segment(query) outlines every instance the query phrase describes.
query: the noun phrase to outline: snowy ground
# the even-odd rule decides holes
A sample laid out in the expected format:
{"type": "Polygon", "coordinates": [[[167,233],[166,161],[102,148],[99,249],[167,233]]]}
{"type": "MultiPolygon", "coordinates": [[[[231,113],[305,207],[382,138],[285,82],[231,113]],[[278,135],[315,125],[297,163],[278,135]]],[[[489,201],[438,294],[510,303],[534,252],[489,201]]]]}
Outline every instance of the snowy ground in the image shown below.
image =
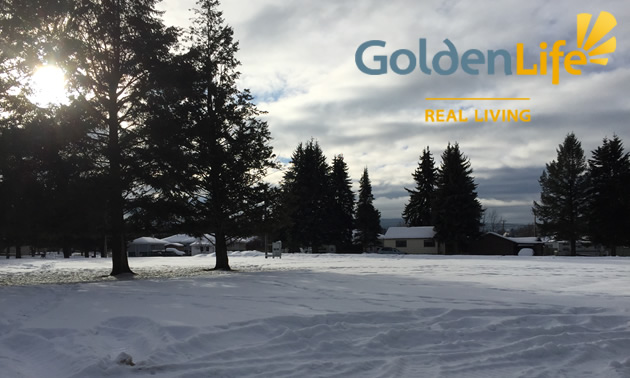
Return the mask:
{"type": "Polygon", "coordinates": [[[282,259],[266,259],[258,252],[232,254],[230,264],[240,272],[221,274],[202,271],[214,265],[213,256],[133,258],[129,262],[139,276],[124,281],[108,277],[110,260],[98,258],[0,260],[0,310],[0,377],[448,377],[630,377],[630,258],[475,257],[347,255],[284,255],[282,259]],[[75,283],[41,284],[57,280],[75,283]]]}

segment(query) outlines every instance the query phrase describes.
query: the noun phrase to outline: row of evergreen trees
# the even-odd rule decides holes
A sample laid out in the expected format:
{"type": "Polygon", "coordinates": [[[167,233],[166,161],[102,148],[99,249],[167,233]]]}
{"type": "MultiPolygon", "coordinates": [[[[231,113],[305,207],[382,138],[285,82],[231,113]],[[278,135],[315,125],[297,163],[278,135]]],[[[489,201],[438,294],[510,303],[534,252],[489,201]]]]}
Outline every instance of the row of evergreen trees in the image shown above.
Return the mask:
{"type": "MultiPolygon", "coordinates": [[[[580,143],[574,134],[570,132],[557,150],[557,159],[547,164],[539,180],[542,189],[540,201],[534,201],[533,211],[537,219],[536,228],[541,235],[569,241],[572,255],[576,254],[576,242],[584,238],[606,247],[616,256],[616,247],[630,245],[630,153],[625,151],[621,139],[615,135],[612,139],[604,138],[602,145],[592,151],[592,158],[587,161],[580,143]]],[[[413,175],[416,185],[414,189],[406,189],[411,196],[403,212],[403,219],[408,226],[435,226],[436,238],[447,245],[447,251],[458,252],[469,242],[479,235],[483,211],[478,200],[470,162],[460,151],[458,145],[449,145],[443,153],[441,166],[436,169],[433,157],[428,147],[422,153],[418,166],[413,175]]]]}
{"type": "Polygon", "coordinates": [[[446,253],[458,253],[464,251],[468,243],[475,239],[479,234],[483,210],[477,196],[476,190],[477,186],[472,175],[472,168],[469,160],[460,150],[458,143],[449,144],[441,155],[442,161],[440,167],[436,168],[434,159],[428,147],[424,149],[417,168],[412,175],[416,185],[414,189],[406,189],[410,196],[409,201],[405,206],[403,213],[403,219],[408,226],[434,226],[437,240],[443,243],[446,247],[446,253]]]}
{"type": "Polygon", "coordinates": [[[622,141],[616,134],[612,139],[604,138],[602,145],[592,151],[592,157],[587,162],[580,140],[571,132],[558,147],[556,160],[548,163],[539,180],[542,189],[540,200],[534,202],[533,211],[539,222],[537,225],[543,235],[551,236],[559,240],[569,240],[572,255],[576,255],[576,242],[582,238],[587,238],[591,241],[606,247],[616,256],[616,247],[630,245],[630,155],[624,149],[622,141]]]}
{"type": "Polygon", "coordinates": [[[274,210],[274,237],[287,241],[292,248],[309,246],[314,250],[323,245],[335,245],[338,251],[348,251],[357,250],[357,246],[364,250],[378,243],[378,236],[381,232],[380,221],[380,213],[373,205],[374,198],[367,168],[363,170],[356,204],[347,165],[342,155],[333,156],[332,167],[328,165],[322,150],[316,141],[310,140],[304,144],[300,143],[292,155],[290,168],[285,172],[277,198],[277,204],[274,210]],[[353,229],[358,232],[353,236],[353,229]]]}
{"type": "Polygon", "coordinates": [[[276,166],[267,124],[259,120],[261,112],[256,108],[248,91],[237,89],[239,63],[235,56],[239,45],[233,38],[233,30],[224,23],[217,0],[198,0],[192,27],[186,31],[164,26],[155,5],[157,0],[5,0],[0,3],[0,249],[8,245],[32,245],[94,248],[111,248],[113,257],[112,275],[131,272],[126,255],[126,242],[134,230],[199,233],[212,232],[216,237],[216,269],[230,269],[227,256],[227,239],[250,234],[262,221],[269,188],[263,181],[267,169],[276,166]],[[29,78],[41,64],[54,64],[64,71],[70,96],[67,104],[43,108],[30,102],[29,78]]]}
{"type": "MultiPolygon", "coordinates": [[[[375,245],[380,231],[380,212],[373,207],[372,188],[366,167],[360,180],[359,197],[355,204],[347,166],[342,155],[335,156],[330,167],[317,141],[310,140],[305,144],[298,145],[291,158],[291,165],[285,174],[276,197],[276,204],[273,211],[274,237],[288,241],[293,248],[307,246],[314,248],[328,244],[336,245],[339,250],[348,251],[353,249],[353,244],[363,250],[375,245]],[[353,239],[353,229],[357,232],[353,239]]],[[[449,144],[442,154],[442,163],[438,169],[428,147],[423,150],[418,167],[412,175],[417,186],[413,189],[406,189],[411,196],[403,212],[404,222],[409,226],[435,226],[436,238],[445,245],[447,253],[456,253],[464,251],[466,246],[479,235],[483,210],[478,199],[470,161],[460,150],[458,143],[449,144]]]]}

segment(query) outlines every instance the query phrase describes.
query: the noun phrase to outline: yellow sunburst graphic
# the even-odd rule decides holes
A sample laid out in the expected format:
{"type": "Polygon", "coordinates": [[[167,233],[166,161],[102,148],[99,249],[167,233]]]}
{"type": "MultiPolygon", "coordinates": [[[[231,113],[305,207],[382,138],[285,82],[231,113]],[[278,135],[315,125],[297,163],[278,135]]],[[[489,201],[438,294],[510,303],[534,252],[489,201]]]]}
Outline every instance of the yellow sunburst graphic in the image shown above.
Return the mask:
{"type": "Polygon", "coordinates": [[[597,58],[597,56],[614,52],[616,49],[616,37],[611,38],[594,48],[594,46],[604,38],[617,24],[615,17],[609,12],[601,11],[597,18],[587,38],[586,35],[592,15],[587,13],[577,14],[577,43],[579,48],[583,48],[587,53],[589,57],[589,62],[602,65],[606,65],[609,58],[597,58]]]}

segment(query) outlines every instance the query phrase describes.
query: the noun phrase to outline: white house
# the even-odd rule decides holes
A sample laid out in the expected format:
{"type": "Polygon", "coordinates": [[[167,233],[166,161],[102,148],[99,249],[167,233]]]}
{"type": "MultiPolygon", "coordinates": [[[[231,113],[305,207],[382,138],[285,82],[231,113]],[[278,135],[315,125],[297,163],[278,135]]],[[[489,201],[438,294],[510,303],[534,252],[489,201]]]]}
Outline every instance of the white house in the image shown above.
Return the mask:
{"type": "Polygon", "coordinates": [[[422,227],[389,227],[383,238],[384,247],[391,247],[396,248],[405,253],[414,254],[439,254],[439,247],[438,242],[434,239],[435,233],[433,226],[424,226],[422,227]]]}

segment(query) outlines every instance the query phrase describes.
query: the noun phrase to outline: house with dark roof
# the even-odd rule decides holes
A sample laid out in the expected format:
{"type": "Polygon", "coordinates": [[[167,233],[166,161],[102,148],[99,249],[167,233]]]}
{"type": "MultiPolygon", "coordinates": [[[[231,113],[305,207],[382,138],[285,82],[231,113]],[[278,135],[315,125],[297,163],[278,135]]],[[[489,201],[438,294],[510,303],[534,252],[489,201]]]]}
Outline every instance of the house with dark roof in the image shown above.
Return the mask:
{"type": "Polygon", "coordinates": [[[543,255],[544,243],[535,237],[508,237],[492,232],[490,232],[483,235],[478,239],[472,242],[468,248],[468,253],[478,255],[518,255],[520,251],[527,249],[531,249],[534,255],[539,256],[543,255]]]}
{"type": "Polygon", "coordinates": [[[205,253],[215,253],[215,240],[213,236],[209,234],[205,234],[202,236],[195,236],[184,234],[177,234],[162,239],[174,243],[178,243],[183,245],[183,251],[188,255],[195,255],[205,253]]]}

